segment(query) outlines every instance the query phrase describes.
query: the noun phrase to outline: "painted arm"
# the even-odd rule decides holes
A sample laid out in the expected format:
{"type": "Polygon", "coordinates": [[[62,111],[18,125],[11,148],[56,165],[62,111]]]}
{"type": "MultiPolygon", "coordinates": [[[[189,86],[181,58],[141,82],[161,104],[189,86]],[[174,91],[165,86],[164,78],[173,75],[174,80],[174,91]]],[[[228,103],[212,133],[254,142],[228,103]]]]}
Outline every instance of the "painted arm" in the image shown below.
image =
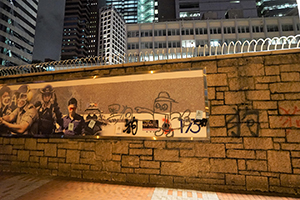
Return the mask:
{"type": "Polygon", "coordinates": [[[0,124],[2,124],[9,128],[11,131],[19,134],[23,134],[27,129],[29,127],[29,123],[25,121],[23,121],[19,124],[13,124],[8,122],[3,118],[1,119],[0,120],[0,124]]]}

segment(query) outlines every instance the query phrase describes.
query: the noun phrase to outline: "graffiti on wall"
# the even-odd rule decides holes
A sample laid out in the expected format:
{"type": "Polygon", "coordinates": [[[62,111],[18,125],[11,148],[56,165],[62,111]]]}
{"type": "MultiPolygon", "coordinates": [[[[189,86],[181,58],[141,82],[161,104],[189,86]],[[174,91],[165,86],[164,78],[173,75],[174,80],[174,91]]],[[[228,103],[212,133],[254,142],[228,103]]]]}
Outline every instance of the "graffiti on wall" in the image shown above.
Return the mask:
{"type": "Polygon", "coordinates": [[[238,137],[240,137],[243,133],[248,134],[248,132],[251,136],[256,137],[260,136],[259,135],[259,114],[258,110],[251,110],[247,107],[244,109],[239,109],[241,108],[235,109],[234,107],[235,114],[231,116],[230,115],[226,121],[226,125],[227,129],[231,136],[238,137]]]}
{"type": "MultiPolygon", "coordinates": [[[[56,87],[50,84],[45,84],[42,88],[31,89],[29,85],[21,85],[13,89],[5,85],[0,88],[0,130],[1,134],[26,135],[42,135],[46,136],[55,135],[74,136],[78,135],[83,136],[89,135],[112,136],[164,137],[166,138],[181,137],[198,137],[196,136],[207,137],[206,128],[208,124],[207,115],[202,104],[196,111],[195,106],[191,109],[184,109],[184,105],[170,95],[169,91],[156,91],[156,97],[152,99],[145,97],[147,106],[143,106],[144,101],[131,100],[138,106],[128,105],[128,102],[131,103],[130,98],[119,93],[122,98],[113,100],[109,95],[102,100],[106,102],[102,104],[96,103],[100,97],[105,96],[108,92],[104,90],[108,87],[100,85],[97,90],[102,94],[91,97],[85,93],[81,94],[78,91],[83,88],[69,87],[56,87]],[[80,108],[79,104],[88,106],[84,108],[80,108]],[[84,102],[88,98],[92,103],[84,102]],[[123,96],[127,101],[122,102],[123,96]],[[67,112],[62,112],[67,109],[67,112]],[[197,116],[196,112],[199,112],[197,116]]],[[[88,92],[95,88],[95,84],[85,90],[88,92]]],[[[120,85],[112,85],[112,87],[118,88],[120,85]]],[[[149,83],[144,83],[148,87],[149,83]]]]}
{"type": "Polygon", "coordinates": [[[282,115],[280,119],[281,126],[284,127],[290,128],[295,127],[300,128],[300,119],[294,119],[291,117],[295,116],[300,113],[300,108],[299,110],[297,106],[294,106],[293,110],[282,107],[280,107],[278,108],[282,111],[282,115]]]}

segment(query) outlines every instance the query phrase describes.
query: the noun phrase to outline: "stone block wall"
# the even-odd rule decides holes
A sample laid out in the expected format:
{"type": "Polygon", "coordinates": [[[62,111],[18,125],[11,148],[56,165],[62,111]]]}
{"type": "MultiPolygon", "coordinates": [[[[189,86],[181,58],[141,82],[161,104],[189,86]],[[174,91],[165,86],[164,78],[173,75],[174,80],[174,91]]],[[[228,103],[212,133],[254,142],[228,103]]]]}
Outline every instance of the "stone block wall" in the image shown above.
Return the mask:
{"type": "Polygon", "coordinates": [[[209,190],[230,190],[271,192],[291,194],[300,194],[300,66],[300,50],[261,53],[186,59],[187,60],[176,60],[172,63],[164,61],[149,63],[143,63],[133,66],[128,64],[114,68],[98,68],[61,72],[36,76],[32,75],[25,75],[18,77],[0,77],[0,83],[17,83],[32,82],[38,80],[51,81],[94,76],[121,75],[152,70],[168,71],[169,70],[206,68],[210,114],[209,118],[210,136],[208,140],[200,141],[148,140],[104,138],[96,139],[36,138],[18,138],[0,137],[0,170],[7,171],[79,178],[127,184],[172,187],[209,190]]]}

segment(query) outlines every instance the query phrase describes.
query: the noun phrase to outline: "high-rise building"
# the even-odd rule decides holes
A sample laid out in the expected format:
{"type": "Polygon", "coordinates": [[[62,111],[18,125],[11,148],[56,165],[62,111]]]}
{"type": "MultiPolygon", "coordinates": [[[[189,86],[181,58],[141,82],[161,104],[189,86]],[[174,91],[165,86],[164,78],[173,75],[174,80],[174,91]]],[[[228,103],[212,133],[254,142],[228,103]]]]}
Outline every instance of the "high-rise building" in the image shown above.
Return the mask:
{"type": "Polygon", "coordinates": [[[111,6],[102,7],[99,11],[99,36],[98,51],[97,55],[105,62],[109,64],[116,64],[120,63],[124,61],[124,56],[126,52],[126,32],[124,19],[120,15],[114,7],[110,5],[111,6]]]}
{"type": "Polygon", "coordinates": [[[34,40],[36,22],[38,5],[38,0],[25,1],[7,0],[1,0],[0,3],[0,65],[6,66],[10,66],[23,65],[31,63],[32,59],[34,40]]]}
{"type": "Polygon", "coordinates": [[[98,11],[99,9],[98,0],[91,0],[91,14],[89,24],[90,31],[90,35],[88,37],[90,41],[89,48],[88,53],[89,51],[89,56],[96,56],[97,54],[97,44],[98,26],[98,22],[99,24],[98,17],[98,11]]]}
{"type": "Polygon", "coordinates": [[[214,19],[235,18],[240,18],[257,17],[256,0],[187,0],[175,0],[175,5],[176,19],[214,19]]]}
{"type": "Polygon", "coordinates": [[[89,24],[91,20],[91,0],[66,0],[65,11],[64,23],[63,32],[63,37],[61,53],[61,60],[70,59],[74,59],[84,57],[89,57],[90,39],[90,26],[89,24]]]}
{"type": "Polygon", "coordinates": [[[297,15],[298,13],[296,0],[267,0],[269,1],[263,0],[257,0],[257,4],[258,14],[260,16],[266,17],[285,16],[290,16],[297,15]]]}
{"type": "Polygon", "coordinates": [[[110,5],[114,6],[123,17],[126,23],[150,23],[154,21],[154,20],[158,20],[158,9],[157,11],[158,4],[158,0],[121,0],[117,1],[113,0],[102,0],[102,2],[105,1],[106,5],[110,5]]]}

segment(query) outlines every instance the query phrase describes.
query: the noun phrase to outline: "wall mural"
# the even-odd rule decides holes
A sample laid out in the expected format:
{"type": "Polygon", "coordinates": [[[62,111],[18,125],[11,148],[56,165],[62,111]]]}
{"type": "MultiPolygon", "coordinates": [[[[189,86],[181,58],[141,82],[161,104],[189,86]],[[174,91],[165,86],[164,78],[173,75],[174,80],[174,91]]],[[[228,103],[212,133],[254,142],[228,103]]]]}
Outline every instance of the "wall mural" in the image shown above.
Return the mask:
{"type": "Polygon", "coordinates": [[[207,137],[208,115],[205,104],[207,100],[203,74],[203,70],[147,74],[90,79],[71,81],[60,81],[48,83],[35,83],[24,85],[0,86],[0,131],[2,135],[10,135],[57,136],[101,136],[165,138],[202,139],[207,137]]]}

